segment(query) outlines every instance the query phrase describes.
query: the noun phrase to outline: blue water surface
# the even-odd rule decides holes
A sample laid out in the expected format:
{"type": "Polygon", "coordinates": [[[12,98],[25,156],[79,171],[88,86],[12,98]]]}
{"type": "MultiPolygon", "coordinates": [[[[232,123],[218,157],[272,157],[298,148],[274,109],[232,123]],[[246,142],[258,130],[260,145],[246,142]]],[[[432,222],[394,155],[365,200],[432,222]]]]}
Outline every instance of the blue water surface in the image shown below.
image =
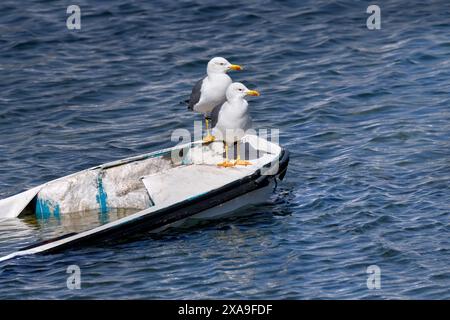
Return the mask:
{"type": "MultiPolygon", "coordinates": [[[[207,60],[219,55],[245,67],[245,71],[231,73],[232,78],[261,91],[261,97],[249,99],[255,128],[279,128],[281,144],[292,152],[286,181],[276,190],[270,203],[246,210],[253,215],[164,234],[158,237],[142,235],[132,241],[88,247],[53,255],[24,257],[0,264],[0,299],[60,298],[181,299],[185,298],[280,299],[450,299],[450,5],[449,1],[381,1],[381,30],[368,30],[366,25],[368,1],[139,1],[135,0],[75,1],[81,7],[81,30],[66,29],[67,8],[74,1],[0,1],[0,198],[7,197],[52,179],[105,162],[172,146],[171,133],[175,128],[193,129],[193,121],[202,117],[189,112],[179,102],[187,98],[194,83],[204,74],[207,60]],[[69,290],[66,285],[68,265],[77,264],[82,272],[82,290],[69,290]],[[381,289],[368,290],[366,269],[373,264],[381,269],[381,289]]],[[[46,230],[63,227],[56,222],[27,218],[4,221],[0,224],[0,250],[1,256],[42,238],[46,230]]]]}

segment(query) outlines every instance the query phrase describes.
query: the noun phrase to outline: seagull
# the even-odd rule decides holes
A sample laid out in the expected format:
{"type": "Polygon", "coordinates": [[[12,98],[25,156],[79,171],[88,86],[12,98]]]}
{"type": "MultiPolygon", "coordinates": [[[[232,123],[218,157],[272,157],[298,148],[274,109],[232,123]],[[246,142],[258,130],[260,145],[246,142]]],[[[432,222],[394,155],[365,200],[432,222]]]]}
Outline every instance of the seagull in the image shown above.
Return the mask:
{"type": "Polygon", "coordinates": [[[210,114],[215,107],[223,104],[226,100],[225,92],[228,87],[232,82],[231,78],[226,74],[230,70],[243,70],[241,66],[232,64],[222,57],[215,57],[208,62],[207,69],[207,76],[197,82],[193,88],[189,100],[185,101],[188,103],[188,109],[204,114],[205,117],[207,136],[202,140],[206,143],[212,142],[216,139],[210,132],[209,126],[210,114]]]}
{"type": "Polygon", "coordinates": [[[240,159],[239,142],[244,135],[246,130],[250,129],[252,125],[252,121],[248,111],[248,103],[244,98],[249,95],[252,96],[260,96],[259,92],[255,90],[249,90],[244,84],[237,82],[231,84],[226,91],[226,96],[227,100],[221,107],[218,116],[217,123],[213,130],[214,133],[221,137],[224,143],[225,155],[225,160],[217,165],[224,167],[232,167],[236,165],[251,165],[252,163],[248,161],[240,159]],[[228,146],[235,142],[238,142],[237,147],[237,161],[229,161],[228,154],[228,146]]]}

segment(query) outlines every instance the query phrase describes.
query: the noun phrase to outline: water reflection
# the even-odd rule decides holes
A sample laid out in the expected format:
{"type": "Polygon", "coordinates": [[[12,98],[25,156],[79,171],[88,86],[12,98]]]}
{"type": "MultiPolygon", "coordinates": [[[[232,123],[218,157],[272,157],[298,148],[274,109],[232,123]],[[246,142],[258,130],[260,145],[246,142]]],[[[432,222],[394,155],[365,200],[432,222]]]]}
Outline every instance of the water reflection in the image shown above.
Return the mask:
{"type": "Polygon", "coordinates": [[[128,216],[137,212],[139,210],[133,209],[118,208],[120,209],[110,209],[107,213],[94,210],[47,217],[48,218],[41,218],[29,213],[20,218],[3,220],[0,224],[0,252],[10,253],[11,249],[6,250],[9,246],[14,246],[16,250],[33,242],[46,240],[74,232],[79,233],[122,218],[128,216]],[[29,240],[24,242],[23,238],[29,240]]]}

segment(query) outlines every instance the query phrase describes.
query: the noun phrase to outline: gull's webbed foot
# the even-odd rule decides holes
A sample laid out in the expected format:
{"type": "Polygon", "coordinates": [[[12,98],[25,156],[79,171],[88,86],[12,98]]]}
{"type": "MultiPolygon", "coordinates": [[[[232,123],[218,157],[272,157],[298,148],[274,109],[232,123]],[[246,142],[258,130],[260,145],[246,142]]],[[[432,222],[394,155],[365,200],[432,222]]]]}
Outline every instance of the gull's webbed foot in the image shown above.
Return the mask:
{"type": "Polygon", "coordinates": [[[203,143],[210,143],[214,141],[215,141],[215,137],[213,135],[209,134],[203,138],[203,143]]]}
{"type": "Polygon", "coordinates": [[[224,161],[220,163],[217,164],[217,166],[224,167],[231,167],[235,166],[235,163],[227,160],[225,161],[224,161]]]}
{"type": "Polygon", "coordinates": [[[245,166],[252,165],[252,163],[248,161],[239,159],[235,161],[235,165],[241,165],[245,166]]]}

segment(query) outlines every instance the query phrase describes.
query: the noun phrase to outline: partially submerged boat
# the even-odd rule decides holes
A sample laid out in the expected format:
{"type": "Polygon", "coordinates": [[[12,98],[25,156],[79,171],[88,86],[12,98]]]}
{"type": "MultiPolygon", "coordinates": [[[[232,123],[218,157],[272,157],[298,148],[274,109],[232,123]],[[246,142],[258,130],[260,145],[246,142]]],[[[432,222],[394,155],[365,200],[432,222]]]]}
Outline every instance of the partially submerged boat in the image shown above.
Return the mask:
{"type": "Polygon", "coordinates": [[[95,212],[96,217],[104,222],[98,226],[81,232],[73,232],[29,246],[11,254],[0,258],[1,261],[24,255],[43,253],[52,253],[105,240],[121,238],[141,232],[158,232],[169,227],[181,225],[189,220],[222,218],[245,206],[266,201],[278,181],[284,178],[289,160],[289,152],[275,144],[255,135],[246,135],[242,140],[241,157],[250,161],[252,165],[227,168],[218,167],[217,163],[222,161],[223,153],[222,142],[215,142],[206,145],[199,141],[178,145],[174,147],[101,165],[54,180],[14,196],[0,200],[0,219],[20,217],[25,214],[35,213],[38,219],[47,219],[53,217],[64,220],[80,212],[95,212]],[[110,221],[106,218],[109,211],[119,208],[131,208],[135,213],[110,221]]]}

